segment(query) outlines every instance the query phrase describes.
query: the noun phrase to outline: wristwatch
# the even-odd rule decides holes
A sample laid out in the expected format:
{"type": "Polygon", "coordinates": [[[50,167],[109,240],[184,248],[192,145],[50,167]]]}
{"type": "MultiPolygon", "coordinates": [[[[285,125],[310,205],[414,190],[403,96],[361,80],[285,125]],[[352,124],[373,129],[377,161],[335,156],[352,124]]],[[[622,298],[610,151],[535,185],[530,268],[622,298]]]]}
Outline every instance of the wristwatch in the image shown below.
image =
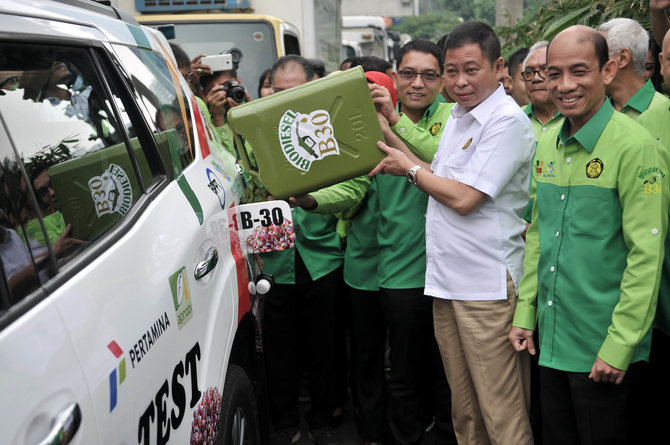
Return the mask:
{"type": "Polygon", "coordinates": [[[418,170],[423,169],[424,167],[420,165],[415,165],[406,172],[406,175],[408,180],[411,184],[416,185],[417,183],[417,174],[418,170]]]}

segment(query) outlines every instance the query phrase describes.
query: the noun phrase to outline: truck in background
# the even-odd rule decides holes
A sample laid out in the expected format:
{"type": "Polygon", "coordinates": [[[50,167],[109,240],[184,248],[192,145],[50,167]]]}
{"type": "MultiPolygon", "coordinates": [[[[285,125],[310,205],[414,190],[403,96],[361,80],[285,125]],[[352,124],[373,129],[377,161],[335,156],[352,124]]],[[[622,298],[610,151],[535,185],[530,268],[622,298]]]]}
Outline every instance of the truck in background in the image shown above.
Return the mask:
{"type": "Polygon", "coordinates": [[[161,29],[171,42],[179,44],[191,58],[202,53],[214,55],[233,48],[241,49],[243,56],[238,73],[252,98],[257,98],[257,84],[260,74],[281,56],[295,54],[322,60],[328,71],[338,70],[341,54],[341,0],[293,0],[289,2],[270,0],[201,0],[196,4],[191,0],[174,0],[167,2],[160,0],[111,0],[114,5],[135,15],[140,23],[161,29]]]}
{"type": "Polygon", "coordinates": [[[401,46],[411,40],[410,36],[406,34],[402,34],[388,30],[387,23],[387,18],[380,16],[342,16],[342,41],[343,49],[342,53],[348,57],[359,56],[374,56],[382,58],[389,61],[394,69],[396,65],[398,52],[401,46]]]}

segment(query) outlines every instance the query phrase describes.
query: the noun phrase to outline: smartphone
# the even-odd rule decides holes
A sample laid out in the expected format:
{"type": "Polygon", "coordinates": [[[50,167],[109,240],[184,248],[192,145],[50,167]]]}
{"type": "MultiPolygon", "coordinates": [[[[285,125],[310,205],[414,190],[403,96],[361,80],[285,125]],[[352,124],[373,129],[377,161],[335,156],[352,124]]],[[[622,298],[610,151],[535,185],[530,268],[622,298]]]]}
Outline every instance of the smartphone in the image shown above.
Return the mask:
{"type": "Polygon", "coordinates": [[[213,72],[222,71],[229,71],[233,69],[233,63],[231,54],[222,54],[220,55],[206,56],[200,59],[200,63],[209,66],[213,72]]]}

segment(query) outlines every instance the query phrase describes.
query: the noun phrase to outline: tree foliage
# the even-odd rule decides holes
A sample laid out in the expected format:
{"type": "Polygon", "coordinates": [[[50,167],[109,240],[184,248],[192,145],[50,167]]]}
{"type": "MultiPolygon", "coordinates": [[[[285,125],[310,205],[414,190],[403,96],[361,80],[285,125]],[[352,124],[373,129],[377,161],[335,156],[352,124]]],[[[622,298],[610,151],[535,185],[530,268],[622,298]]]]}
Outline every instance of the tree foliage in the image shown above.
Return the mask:
{"type": "Polygon", "coordinates": [[[540,40],[549,40],[565,28],[577,24],[581,24],[595,28],[601,24],[613,18],[626,17],[634,19],[641,23],[646,29],[650,29],[649,0],[547,0],[531,5],[525,15],[513,26],[499,26],[496,31],[506,44],[506,52],[513,52],[515,48],[527,47],[540,40]]]}
{"type": "Polygon", "coordinates": [[[427,39],[436,42],[445,34],[450,30],[459,24],[458,17],[451,13],[445,12],[433,12],[412,16],[404,17],[400,23],[391,27],[390,30],[410,35],[412,39],[427,39]]]}

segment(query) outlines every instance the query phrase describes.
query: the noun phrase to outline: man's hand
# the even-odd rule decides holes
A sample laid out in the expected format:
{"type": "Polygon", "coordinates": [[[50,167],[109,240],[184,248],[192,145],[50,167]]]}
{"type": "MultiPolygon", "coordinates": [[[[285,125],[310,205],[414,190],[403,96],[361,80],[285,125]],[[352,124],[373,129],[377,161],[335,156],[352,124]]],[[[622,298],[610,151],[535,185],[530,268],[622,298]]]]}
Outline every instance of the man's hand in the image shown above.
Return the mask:
{"type": "Polygon", "coordinates": [[[623,381],[626,371],[615,368],[596,356],[596,359],[589,375],[589,377],[595,382],[612,383],[618,386],[623,381]]]}
{"type": "Polygon", "coordinates": [[[390,92],[384,87],[380,85],[372,83],[368,84],[370,90],[373,102],[378,112],[386,118],[390,125],[395,125],[401,117],[396,111],[391,98],[390,92]]]}
{"type": "Polygon", "coordinates": [[[206,56],[206,54],[200,54],[194,58],[190,63],[190,71],[198,78],[204,75],[211,75],[214,73],[209,66],[204,64],[200,62],[200,59],[206,56]]]}
{"type": "Polygon", "coordinates": [[[508,337],[514,348],[518,352],[520,352],[527,349],[531,355],[536,355],[536,350],[533,339],[533,330],[524,329],[519,327],[512,327],[508,335],[508,337]]]}
{"type": "Polygon", "coordinates": [[[299,195],[294,197],[290,197],[288,200],[289,205],[291,208],[300,207],[306,210],[314,210],[318,204],[312,196],[308,194],[299,195]]]}
{"type": "Polygon", "coordinates": [[[65,230],[59,237],[55,242],[53,246],[54,253],[58,259],[63,257],[73,250],[79,247],[87,244],[87,242],[75,238],[71,238],[70,234],[72,230],[72,225],[68,224],[65,230]]]}
{"type": "Polygon", "coordinates": [[[651,10],[666,10],[669,6],[670,8],[670,0],[650,0],[649,4],[651,10]]]}
{"type": "Polygon", "coordinates": [[[207,94],[206,99],[211,116],[213,124],[218,127],[224,125],[226,121],[227,112],[233,107],[240,105],[241,104],[228,97],[224,89],[223,85],[216,85],[211,88],[207,94]]]}
{"type": "Polygon", "coordinates": [[[405,176],[408,170],[415,165],[404,153],[397,149],[390,147],[382,141],[378,141],[377,146],[387,155],[367,176],[372,177],[379,173],[384,174],[389,174],[397,176],[405,176]]]}

